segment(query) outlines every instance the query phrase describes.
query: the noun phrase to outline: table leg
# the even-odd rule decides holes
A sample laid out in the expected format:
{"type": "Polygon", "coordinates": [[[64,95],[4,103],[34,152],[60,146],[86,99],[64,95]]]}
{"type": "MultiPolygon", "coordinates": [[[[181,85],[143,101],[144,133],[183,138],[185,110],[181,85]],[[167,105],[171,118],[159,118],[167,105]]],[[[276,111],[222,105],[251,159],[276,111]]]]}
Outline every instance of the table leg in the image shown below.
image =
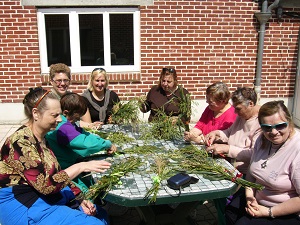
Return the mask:
{"type": "Polygon", "coordinates": [[[139,206],[141,207],[136,207],[137,212],[139,213],[142,220],[145,224],[150,225],[155,225],[156,223],[155,219],[155,214],[153,210],[150,206],[139,206]]]}

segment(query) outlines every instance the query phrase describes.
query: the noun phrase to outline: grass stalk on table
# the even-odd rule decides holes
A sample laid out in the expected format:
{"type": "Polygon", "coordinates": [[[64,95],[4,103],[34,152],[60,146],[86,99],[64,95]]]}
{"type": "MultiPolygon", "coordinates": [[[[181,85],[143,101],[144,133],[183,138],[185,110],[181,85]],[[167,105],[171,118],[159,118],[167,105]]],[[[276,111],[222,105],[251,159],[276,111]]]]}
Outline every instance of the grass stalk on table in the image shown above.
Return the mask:
{"type": "Polygon", "coordinates": [[[180,87],[179,94],[180,92],[179,103],[179,111],[180,113],[178,117],[179,118],[178,122],[184,125],[186,131],[189,131],[189,127],[190,119],[192,114],[191,109],[191,99],[190,94],[185,94],[182,87],[180,87]]]}
{"type": "Polygon", "coordinates": [[[114,144],[121,146],[125,144],[129,143],[135,140],[134,138],[130,137],[126,134],[122,132],[120,132],[116,131],[118,132],[113,132],[109,133],[106,139],[111,141],[114,144]]]}
{"type": "Polygon", "coordinates": [[[160,156],[157,156],[153,165],[152,166],[152,172],[156,174],[157,175],[152,177],[152,181],[153,183],[151,188],[147,190],[147,192],[144,198],[147,199],[150,197],[149,204],[151,203],[155,203],[156,201],[158,192],[161,186],[161,182],[167,178],[171,172],[168,167],[168,160],[160,156]]]}
{"type": "Polygon", "coordinates": [[[184,137],[183,136],[183,132],[175,125],[177,120],[177,119],[171,116],[166,115],[165,111],[163,110],[159,109],[156,111],[156,115],[153,119],[149,126],[140,126],[140,132],[141,134],[140,139],[146,140],[151,140],[155,139],[162,140],[162,139],[167,140],[172,140],[180,138],[184,137]]]}
{"type": "Polygon", "coordinates": [[[142,162],[140,158],[130,157],[124,159],[117,164],[113,164],[111,170],[111,172],[107,175],[102,176],[95,184],[91,186],[85,195],[85,198],[88,199],[93,200],[99,196],[103,199],[106,195],[112,188],[115,185],[119,184],[121,178],[131,172],[135,171],[141,166],[142,162]]]}
{"type": "Polygon", "coordinates": [[[129,154],[153,154],[159,152],[163,151],[162,150],[162,149],[156,146],[152,145],[143,145],[141,146],[135,146],[128,148],[124,149],[123,152],[129,154]]]}
{"type": "Polygon", "coordinates": [[[128,124],[138,124],[139,122],[139,111],[138,102],[136,99],[132,99],[125,103],[123,103],[119,102],[114,105],[112,109],[112,114],[110,117],[109,123],[118,124],[118,125],[123,124],[127,125],[128,124]]]}
{"type": "Polygon", "coordinates": [[[83,129],[88,132],[95,134],[104,139],[106,139],[108,136],[109,135],[105,132],[101,132],[101,131],[86,127],[83,128],[83,129]]]}
{"type": "Polygon", "coordinates": [[[235,183],[244,187],[249,187],[261,190],[265,187],[262,185],[250,182],[242,178],[242,174],[235,171],[229,169],[221,165],[215,160],[211,157],[208,154],[204,149],[200,149],[193,145],[190,145],[186,147],[178,150],[174,152],[172,156],[169,157],[178,162],[178,168],[181,168],[187,172],[187,173],[202,174],[205,178],[213,180],[220,180],[224,179],[229,180],[235,183]]]}

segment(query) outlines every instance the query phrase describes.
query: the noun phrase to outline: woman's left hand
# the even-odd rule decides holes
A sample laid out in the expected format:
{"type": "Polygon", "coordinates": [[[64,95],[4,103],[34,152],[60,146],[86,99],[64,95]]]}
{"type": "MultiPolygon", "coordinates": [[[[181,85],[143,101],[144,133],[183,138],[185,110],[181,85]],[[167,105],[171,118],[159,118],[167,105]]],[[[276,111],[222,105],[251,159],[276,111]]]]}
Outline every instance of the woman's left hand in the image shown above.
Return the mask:
{"type": "Polygon", "coordinates": [[[83,200],[80,206],[81,206],[84,213],[91,216],[95,216],[97,213],[95,205],[90,201],[88,200],[83,200]]]}
{"type": "Polygon", "coordinates": [[[250,204],[248,203],[245,209],[246,209],[246,212],[250,215],[254,217],[268,217],[269,215],[269,208],[265,206],[259,205],[256,200],[250,203],[250,204]]]}

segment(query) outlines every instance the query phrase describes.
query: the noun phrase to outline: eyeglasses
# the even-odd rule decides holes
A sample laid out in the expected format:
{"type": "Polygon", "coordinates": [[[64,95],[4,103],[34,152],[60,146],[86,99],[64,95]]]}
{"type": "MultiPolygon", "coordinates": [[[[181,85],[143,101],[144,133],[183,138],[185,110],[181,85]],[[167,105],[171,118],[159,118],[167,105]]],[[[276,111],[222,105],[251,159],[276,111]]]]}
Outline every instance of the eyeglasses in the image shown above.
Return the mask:
{"type": "Polygon", "coordinates": [[[52,80],[58,85],[60,85],[63,81],[65,84],[69,84],[70,83],[70,79],[59,79],[57,80],[52,80]]]}
{"type": "Polygon", "coordinates": [[[52,91],[48,90],[38,99],[39,100],[35,103],[34,108],[37,108],[40,103],[47,94],[51,92],[52,91]]]}
{"type": "Polygon", "coordinates": [[[164,68],[163,67],[162,72],[165,73],[168,71],[170,73],[174,73],[175,71],[175,69],[173,68],[164,68]]]}
{"type": "Polygon", "coordinates": [[[264,124],[262,124],[260,125],[262,130],[265,132],[270,132],[274,129],[278,130],[276,131],[285,130],[283,129],[287,128],[288,124],[287,122],[282,122],[284,123],[279,123],[274,125],[264,124]]]}
{"type": "Polygon", "coordinates": [[[94,72],[98,70],[101,71],[105,71],[105,72],[107,71],[103,68],[96,68],[91,72],[94,72]]]}

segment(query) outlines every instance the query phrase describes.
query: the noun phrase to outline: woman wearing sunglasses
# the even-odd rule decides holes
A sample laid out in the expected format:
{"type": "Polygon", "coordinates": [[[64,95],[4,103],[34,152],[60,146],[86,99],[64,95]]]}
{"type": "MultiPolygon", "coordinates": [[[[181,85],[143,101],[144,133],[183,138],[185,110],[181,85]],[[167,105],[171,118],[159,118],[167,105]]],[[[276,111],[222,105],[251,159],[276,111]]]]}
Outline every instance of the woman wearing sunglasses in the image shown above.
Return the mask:
{"type": "Polygon", "coordinates": [[[107,74],[105,69],[101,68],[95,68],[92,72],[88,84],[88,88],[84,91],[83,96],[86,100],[88,109],[85,115],[81,118],[80,125],[83,126],[88,125],[88,127],[99,128],[103,124],[109,123],[109,119],[112,113],[113,105],[121,101],[118,96],[114,91],[107,89],[109,83],[107,74]]]}
{"type": "Polygon", "coordinates": [[[0,223],[3,225],[32,225],[39,224],[80,225],[84,224],[95,225],[107,224],[105,211],[86,200],[79,201],[73,193],[79,191],[71,181],[73,179],[83,172],[103,172],[111,166],[105,165],[100,161],[96,160],[74,164],[62,170],[57,160],[44,137],[46,133],[55,128],[61,120],[61,105],[55,94],[39,87],[31,90],[23,100],[25,114],[29,121],[8,137],[1,149],[0,168],[0,223]]]}
{"type": "Polygon", "coordinates": [[[148,93],[145,101],[141,105],[140,110],[144,113],[151,111],[148,120],[150,122],[158,115],[158,111],[161,110],[168,116],[172,116],[176,117],[180,114],[179,103],[180,96],[180,92],[183,91],[184,96],[190,93],[184,88],[178,85],[177,74],[175,68],[163,68],[161,72],[158,84],[152,87],[148,93]]]}
{"type": "Polygon", "coordinates": [[[300,212],[300,135],[299,131],[295,129],[291,116],[283,101],[273,101],[264,104],[259,111],[258,118],[263,134],[257,140],[254,149],[248,173],[246,177],[249,181],[261,184],[266,187],[261,191],[251,188],[246,188],[246,215],[237,221],[236,225],[274,225],[296,225],[300,224],[299,216],[300,212]]]}

